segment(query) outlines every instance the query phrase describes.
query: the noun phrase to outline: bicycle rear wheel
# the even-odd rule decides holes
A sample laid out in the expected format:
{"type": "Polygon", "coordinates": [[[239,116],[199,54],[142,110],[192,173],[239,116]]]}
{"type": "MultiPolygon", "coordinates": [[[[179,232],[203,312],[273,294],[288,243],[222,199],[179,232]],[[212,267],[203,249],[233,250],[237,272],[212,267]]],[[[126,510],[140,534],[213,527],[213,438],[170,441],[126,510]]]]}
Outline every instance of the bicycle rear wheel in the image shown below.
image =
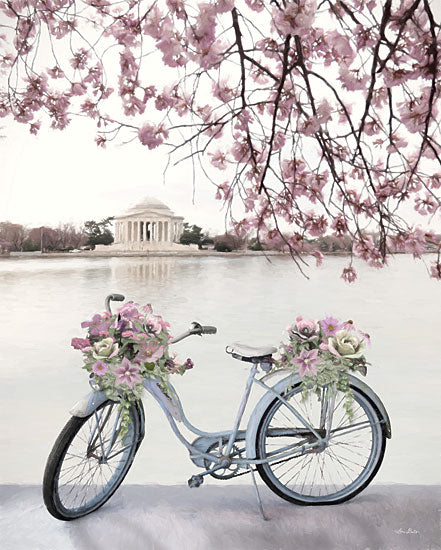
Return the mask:
{"type": "MultiPolygon", "coordinates": [[[[262,416],[256,438],[256,458],[267,458],[284,447],[298,443],[297,456],[257,465],[258,470],[264,482],[277,494],[288,501],[303,505],[314,505],[337,504],[348,500],[364,489],[374,477],[382,462],[385,450],[386,438],[381,416],[374,404],[361,390],[351,387],[354,395],[353,408],[354,417],[351,422],[343,406],[344,394],[338,390],[335,399],[331,435],[328,446],[320,449],[307,450],[300,455],[300,448],[304,442],[311,443],[318,440],[277,397],[268,407],[262,416]]],[[[306,401],[302,400],[301,386],[297,385],[285,394],[284,398],[302,415],[315,430],[319,430],[321,413],[321,403],[316,394],[311,392],[306,401]]]]}
{"type": "Polygon", "coordinates": [[[96,412],[86,418],[72,417],[66,424],[56,441],[47,461],[43,483],[43,495],[45,504],[49,512],[57,519],[70,520],[84,516],[98,509],[108,500],[121,484],[131,465],[137,449],[141,431],[139,413],[135,404],[130,407],[131,421],[124,440],[119,437],[120,422],[119,405],[113,401],[107,400],[99,407],[96,412]]]}

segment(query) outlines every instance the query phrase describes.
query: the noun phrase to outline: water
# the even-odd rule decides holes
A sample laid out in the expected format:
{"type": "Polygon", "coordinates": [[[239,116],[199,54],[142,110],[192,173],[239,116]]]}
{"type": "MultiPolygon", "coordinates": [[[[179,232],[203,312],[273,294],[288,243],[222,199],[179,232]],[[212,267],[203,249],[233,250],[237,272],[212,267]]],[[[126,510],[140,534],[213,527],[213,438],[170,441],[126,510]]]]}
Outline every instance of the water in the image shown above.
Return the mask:
{"type": "MultiPolygon", "coordinates": [[[[252,344],[278,344],[284,328],[299,315],[321,318],[329,313],[342,319],[351,318],[361,328],[371,334],[373,343],[367,358],[373,363],[366,380],[382,398],[391,416],[393,437],[386,450],[386,457],[375,482],[439,484],[439,459],[441,448],[438,425],[441,414],[441,360],[439,355],[441,284],[428,278],[424,266],[407,256],[398,256],[389,268],[381,272],[360,265],[359,281],[351,287],[338,277],[348,260],[344,258],[328,258],[322,268],[311,270],[307,281],[288,258],[274,257],[270,262],[261,257],[9,259],[0,261],[1,330],[0,399],[2,426],[0,434],[1,471],[0,483],[41,483],[46,458],[58,433],[68,418],[68,408],[88,390],[87,375],[81,368],[81,354],[69,346],[72,337],[84,335],[79,323],[102,309],[104,297],[111,292],[118,292],[143,304],[148,302],[171,323],[174,334],[185,331],[191,321],[218,326],[218,335],[191,338],[175,346],[181,358],[192,357],[196,368],[174,380],[189,419],[200,428],[210,430],[228,429],[232,424],[248,373],[246,364],[232,359],[224,353],[225,345],[235,341],[252,344]]],[[[184,483],[196,470],[190,461],[186,450],[174,437],[156,403],[146,400],[146,437],[126,481],[133,483],[184,483]]],[[[259,390],[251,403],[256,402],[259,390]]]]}

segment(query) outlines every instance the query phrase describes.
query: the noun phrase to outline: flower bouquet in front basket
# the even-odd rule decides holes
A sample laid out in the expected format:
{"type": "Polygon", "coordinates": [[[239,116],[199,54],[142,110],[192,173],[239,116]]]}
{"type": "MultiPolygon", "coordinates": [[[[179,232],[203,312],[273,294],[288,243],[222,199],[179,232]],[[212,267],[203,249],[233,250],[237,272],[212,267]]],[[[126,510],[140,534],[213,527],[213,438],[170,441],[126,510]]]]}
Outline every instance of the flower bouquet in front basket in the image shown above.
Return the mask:
{"type": "Polygon", "coordinates": [[[310,391],[315,391],[319,397],[323,386],[333,387],[345,393],[344,407],[349,417],[353,417],[352,406],[353,395],[349,386],[348,371],[366,373],[368,364],[363,354],[366,346],[370,341],[369,335],[357,329],[354,325],[353,321],[341,322],[331,316],[319,321],[305,319],[297,317],[296,322],[287,329],[289,340],[286,344],[282,342],[275,357],[273,369],[291,369],[302,378],[302,391],[305,398],[310,391]]]}
{"type": "Polygon", "coordinates": [[[120,403],[121,409],[121,436],[127,432],[130,417],[129,408],[134,401],[140,399],[144,388],[143,381],[148,378],[156,379],[165,393],[167,393],[169,374],[174,373],[183,374],[194,365],[189,358],[183,363],[177,359],[175,354],[171,355],[169,351],[170,336],[169,323],[153,313],[151,305],[141,306],[133,302],[128,302],[120,307],[117,314],[95,314],[91,321],[82,322],[80,327],[88,329],[87,338],[73,338],[71,343],[74,348],[82,351],[84,360],[83,368],[93,376],[96,384],[111,399],[120,403]]]}

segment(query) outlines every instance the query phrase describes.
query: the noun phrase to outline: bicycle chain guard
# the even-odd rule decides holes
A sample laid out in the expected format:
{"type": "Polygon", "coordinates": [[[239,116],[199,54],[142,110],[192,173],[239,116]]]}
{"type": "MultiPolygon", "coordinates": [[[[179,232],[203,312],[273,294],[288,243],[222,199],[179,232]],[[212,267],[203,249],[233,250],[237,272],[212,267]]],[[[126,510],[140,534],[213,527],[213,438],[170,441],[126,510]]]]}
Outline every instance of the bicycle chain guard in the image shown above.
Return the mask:
{"type": "MultiPolygon", "coordinates": [[[[192,442],[192,446],[196,448],[199,452],[204,453],[209,453],[209,450],[212,446],[213,448],[219,444],[219,437],[214,437],[202,436],[197,438],[192,442]]],[[[195,465],[202,468],[206,468],[205,459],[201,456],[197,456],[194,452],[190,450],[190,458],[195,465]]],[[[236,437],[235,442],[242,441],[246,439],[246,430],[239,430],[236,437]]],[[[223,444],[225,444],[228,442],[228,436],[222,438],[223,444]]]]}

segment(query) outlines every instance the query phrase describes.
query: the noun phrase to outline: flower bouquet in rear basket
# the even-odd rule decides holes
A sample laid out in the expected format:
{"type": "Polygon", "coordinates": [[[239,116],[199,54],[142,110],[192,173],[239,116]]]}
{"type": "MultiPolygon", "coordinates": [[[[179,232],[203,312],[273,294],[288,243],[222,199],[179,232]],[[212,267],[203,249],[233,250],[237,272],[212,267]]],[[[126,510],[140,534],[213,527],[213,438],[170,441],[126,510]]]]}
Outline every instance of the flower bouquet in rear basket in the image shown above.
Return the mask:
{"type": "Polygon", "coordinates": [[[142,382],[148,378],[156,379],[163,390],[167,394],[169,374],[174,373],[182,374],[194,366],[190,358],[183,363],[178,360],[175,354],[170,355],[169,346],[171,338],[169,331],[169,323],[153,313],[151,305],[141,306],[133,302],[128,302],[120,307],[117,314],[95,314],[91,320],[81,323],[82,328],[88,328],[87,338],[73,338],[71,343],[74,348],[82,351],[84,362],[83,368],[93,376],[95,384],[111,399],[120,403],[121,411],[121,437],[127,432],[130,419],[129,410],[132,403],[141,398],[144,387],[142,382]]]}
{"type": "Polygon", "coordinates": [[[331,316],[319,321],[305,319],[297,317],[296,322],[287,328],[289,343],[281,343],[275,357],[273,370],[284,368],[291,369],[302,378],[302,390],[304,399],[310,391],[315,391],[319,397],[324,386],[333,387],[345,393],[344,407],[349,417],[353,418],[352,403],[353,395],[349,385],[348,372],[359,372],[365,375],[367,371],[367,362],[364,356],[365,345],[370,343],[369,335],[357,329],[354,325],[353,321],[341,322],[331,316]]]}

